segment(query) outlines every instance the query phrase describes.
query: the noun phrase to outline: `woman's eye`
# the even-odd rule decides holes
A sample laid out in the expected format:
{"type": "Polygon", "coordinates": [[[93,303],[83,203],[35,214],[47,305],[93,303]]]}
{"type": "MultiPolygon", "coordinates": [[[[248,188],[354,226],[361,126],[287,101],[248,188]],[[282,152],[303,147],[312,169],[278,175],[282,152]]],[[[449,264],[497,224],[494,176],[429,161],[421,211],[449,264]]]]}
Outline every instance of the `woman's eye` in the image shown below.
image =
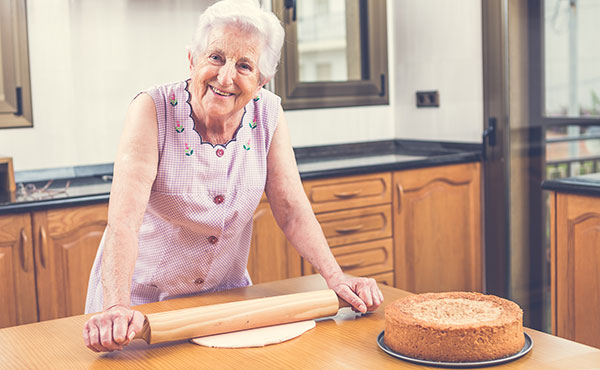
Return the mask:
{"type": "Polygon", "coordinates": [[[222,58],[218,55],[212,54],[214,55],[210,55],[209,58],[211,60],[216,61],[220,61],[221,59],[222,58]]]}
{"type": "Polygon", "coordinates": [[[244,70],[251,71],[251,69],[252,69],[250,65],[246,64],[242,64],[241,63],[240,68],[244,70]]]}

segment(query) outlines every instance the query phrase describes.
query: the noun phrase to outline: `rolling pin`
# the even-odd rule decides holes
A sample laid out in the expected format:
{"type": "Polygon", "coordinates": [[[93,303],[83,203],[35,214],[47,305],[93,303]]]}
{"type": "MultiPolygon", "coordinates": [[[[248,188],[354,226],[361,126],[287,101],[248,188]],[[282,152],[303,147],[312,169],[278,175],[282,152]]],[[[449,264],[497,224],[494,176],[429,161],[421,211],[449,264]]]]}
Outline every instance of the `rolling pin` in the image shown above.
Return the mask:
{"type": "Polygon", "coordinates": [[[150,314],[146,315],[143,328],[134,338],[142,338],[149,344],[186,339],[268,326],[300,321],[336,315],[340,306],[336,293],[332,290],[320,290],[310,292],[291,294],[211,305],[183,309],[150,314]]]}

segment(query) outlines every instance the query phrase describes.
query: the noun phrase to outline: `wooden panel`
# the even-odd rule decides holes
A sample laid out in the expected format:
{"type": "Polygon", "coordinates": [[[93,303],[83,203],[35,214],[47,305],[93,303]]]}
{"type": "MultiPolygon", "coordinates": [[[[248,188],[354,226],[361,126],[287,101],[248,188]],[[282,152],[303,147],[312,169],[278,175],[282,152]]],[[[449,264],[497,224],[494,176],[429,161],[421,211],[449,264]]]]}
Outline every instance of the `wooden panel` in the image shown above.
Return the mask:
{"type": "Polygon", "coordinates": [[[600,346],[600,280],[600,198],[565,194],[557,194],[557,230],[556,295],[557,335],[599,348],[600,346]]]}
{"type": "Polygon", "coordinates": [[[84,312],[88,280],[98,247],[107,222],[107,204],[94,205],[37,212],[33,213],[36,265],[38,273],[37,287],[39,311],[39,320],[45,320],[52,319],[79,314],[84,312]]]}
{"type": "Polygon", "coordinates": [[[480,183],[479,163],[463,164],[404,171],[394,173],[394,224],[396,287],[417,293],[460,290],[465,291],[482,291],[481,216],[480,183]]]}
{"type": "Polygon", "coordinates": [[[16,325],[17,323],[17,292],[15,288],[15,282],[13,264],[13,252],[16,248],[16,243],[0,243],[0,300],[1,304],[0,311],[0,328],[16,325]]]}
{"type": "Polygon", "coordinates": [[[287,238],[277,224],[274,218],[269,204],[267,199],[264,195],[253,217],[253,228],[251,245],[248,262],[248,271],[254,284],[262,283],[300,276],[302,275],[301,264],[301,257],[287,240],[287,238]]]}
{"type": "Polygon", "coordinates": [[[388,205],[377,206],[318,214],[317,219],[319,222],[330,246],[336,246],[390,237],[392,234],[392,224],[391,207],[388,205]]]}
{"type": "Polygon", "coordinates": [[[355,176],[350,176],[338,178],[305,181],[303,185],[315,213],[319,213],[345,209],[361,207],[387,203],[391,203],[391,173],[374,174],[355,176]]]}
{"type": "MultiPolygon", "coordinates": [[[[331,250],[341,268],[345,273],[356,276],[367,276],[385,272],[393,271],[393,242],[391,238],[386,239],[337,247],[331,249],[331,250]]],[[[308,261],[304,260],[304,274],[315,274],[317,272],[308,261]]]]}
{"type": "Polygon", "coordinates": [[[31,221],[29,213],[0,216],[0,327],[29,323],[37,321],[37,310],[32,240],[31,235],[31,221]]]}

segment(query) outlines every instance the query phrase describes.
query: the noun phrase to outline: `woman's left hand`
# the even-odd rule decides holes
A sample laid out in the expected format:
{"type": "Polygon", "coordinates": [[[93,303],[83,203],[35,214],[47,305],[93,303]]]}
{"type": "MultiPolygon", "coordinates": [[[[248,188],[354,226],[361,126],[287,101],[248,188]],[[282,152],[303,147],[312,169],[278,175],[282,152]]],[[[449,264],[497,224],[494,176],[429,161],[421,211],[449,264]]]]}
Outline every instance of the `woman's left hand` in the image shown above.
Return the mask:
{"type": "Polygon", "coordinates": [[[353,306],[353,310],[363,313],[376,310],[384,300],[383,296],[375,280],[371,278],[349,277],[342,274],[339,274],[328,279],[327,283],[329,288],[334,290],[338,296],[353,306]]]}

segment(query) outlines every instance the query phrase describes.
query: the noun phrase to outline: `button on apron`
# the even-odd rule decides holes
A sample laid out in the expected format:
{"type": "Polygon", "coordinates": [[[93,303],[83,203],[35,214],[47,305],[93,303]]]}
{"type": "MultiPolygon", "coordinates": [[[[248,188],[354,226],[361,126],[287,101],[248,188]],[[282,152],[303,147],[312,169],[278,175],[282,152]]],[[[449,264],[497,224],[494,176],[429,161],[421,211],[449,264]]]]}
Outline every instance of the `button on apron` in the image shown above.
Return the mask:
{"type": "Polygon", "coordinates": [[[217,157],[222,157],[224,154],[224,150],[221,148],[220,148],[216,150],[216,153],[217,157]]]}
{"type": "Polygon", "coordinates": [[[222,195],[218,195],[214,198],[214,202],[215,204],[219,204],[223,203],[224,199],[224,196],[222,195]]]}
{"type": "Polygon", "coordinates": [[[214,236],[210,236],[208,239],[208,240],[210,244],[213,244],[217,243],[218,239],[218,238],[214,236]]]}
{"type": "Polygon", "coordinates": [[[201,278],[198,278],[193,282],[196,284],[201,284],[205,281],[201,278]]]}

